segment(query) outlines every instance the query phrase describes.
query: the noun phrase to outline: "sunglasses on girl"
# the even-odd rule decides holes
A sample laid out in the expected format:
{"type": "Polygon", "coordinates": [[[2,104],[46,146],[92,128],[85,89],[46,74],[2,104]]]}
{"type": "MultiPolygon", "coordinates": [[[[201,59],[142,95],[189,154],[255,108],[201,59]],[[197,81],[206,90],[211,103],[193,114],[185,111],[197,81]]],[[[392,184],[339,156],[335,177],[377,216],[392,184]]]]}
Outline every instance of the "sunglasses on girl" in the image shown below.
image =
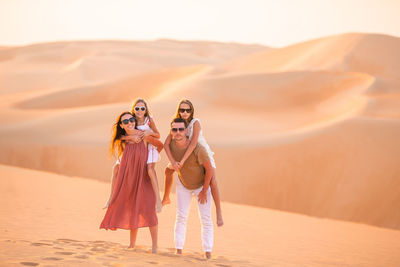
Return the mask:
{"type": "Polygon", "coordinates": [[[180,128],[173,128],[171,129],[173,133],[174,132],[178,132],[178,131],[182,132],[186,129],[182,127],[180,128]]]}
{"type": "Polygon", "coordinates": [[[182,113],[186,112],[187,113],[191,113],[191,108],[186,109],[184,108],[179,108],[179,112],[182,113]]]}
{"type": "Polygon", "coordinates": [[[140,111],[138,110],[145,111],[146,109],[147,108],[143,106],[141,107],[135,107],[135,109],[134,107],[135,111],[140,111]]]}
{"type": "Polygon", "coordinates": [[[130,117],[132,118],[122,120],[121,122],[126,125],[130,123],[128,122],[134,123],[135,122],[135,118],[134,117],[130,117]]]}

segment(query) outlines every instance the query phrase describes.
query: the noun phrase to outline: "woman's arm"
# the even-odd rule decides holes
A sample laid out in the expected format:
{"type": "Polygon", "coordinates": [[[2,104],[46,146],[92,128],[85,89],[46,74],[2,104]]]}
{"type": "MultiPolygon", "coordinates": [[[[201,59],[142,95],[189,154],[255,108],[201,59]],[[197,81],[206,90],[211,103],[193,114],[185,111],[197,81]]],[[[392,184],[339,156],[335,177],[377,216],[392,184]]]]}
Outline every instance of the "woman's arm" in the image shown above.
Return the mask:
{"type": "Polygon", "coordinates": [[[179,170],[178,164],[177,163],[173,157],[170,150],[170,146],[169,146],[172,139],[172,138],[171,134],[169,134],[166,139],[164,143],[164,149],[167,155],[167,156],[171,163],[173,168],[177,171],[179,170]]]}
{"type": "Polygon", "coordinates": [[[200,123],[197,121],[196,121],[193,126],[193,133],[191,141],[183,157],[179,163],[180,169],[184,164],[184,163],[188,158],[190,155],[194,150],[197,144],[201,128],[200,123]]]}

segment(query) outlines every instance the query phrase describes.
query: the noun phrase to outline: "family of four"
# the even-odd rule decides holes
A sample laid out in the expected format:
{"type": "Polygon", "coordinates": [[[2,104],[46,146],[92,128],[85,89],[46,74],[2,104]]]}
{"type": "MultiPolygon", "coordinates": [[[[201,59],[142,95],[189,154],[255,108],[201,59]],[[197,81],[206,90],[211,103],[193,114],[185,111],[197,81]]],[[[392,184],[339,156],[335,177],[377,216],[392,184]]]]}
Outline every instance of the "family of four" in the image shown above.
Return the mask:
{"type": "Polygon", "coordinates": [[[211,203],[213,198],[216,208],[218,226],[223,226],[219,193],[215,177],[215,163],[212,152],[203,135],[199,119],[194,118],[194,105],[188,100],[182,100],[178,105],[176,115],[170,124],[170,132],[166,139],[164,144],[159,140],[160,136],[147,104],[143,99],[137,99],[133,105],[131,112],[124,112],[119,115],[113,127],[113,134],[110,148],[111,154],[116,154],[118,158],[113,170],[110,198],[106,205],[107,211],[99,228],[114,230],[119,228],[130,230],[130,243],[129,248],[134,248],[138,229],[142,227],[149,227],[152,240],[152,252],[157,254],[158,219],[156,213],[161,211],[162,207],[170,203],[170,196],[174,171],[179,175],[176,184],[176,216],[174,237],[177,254],[181,254],[185,242],[186,226],[191,200],[193,196],[197,197],[202,230],[202,242],[206,258],[210,258],[213,245],[213,226],[211,214],[211,203]],[[160,198],[157,175],[155,169],[155,165],[160,159],[159,154],[163,147],[170,161],[165,170],[165,187],[163,199],[160,198]]]}

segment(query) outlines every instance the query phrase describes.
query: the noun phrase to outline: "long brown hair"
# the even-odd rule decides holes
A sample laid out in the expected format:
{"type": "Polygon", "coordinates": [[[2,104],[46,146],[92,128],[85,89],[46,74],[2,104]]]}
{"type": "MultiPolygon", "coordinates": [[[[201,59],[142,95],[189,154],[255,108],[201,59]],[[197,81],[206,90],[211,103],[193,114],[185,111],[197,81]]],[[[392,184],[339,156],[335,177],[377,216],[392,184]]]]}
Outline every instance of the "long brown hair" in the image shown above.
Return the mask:
{"type": "Polygon", "coordinates": [[[117,152],[118,159],[121,156],[125,147],[125,141],[121,140],[121,137],[126,134],[126,132],[121,126],[121,119],[123,116],[128,114],[133,116],[134,117],[136,116],[127,110],[119,115],[116,121],[113,125],[112,130],[113,134],[112,135],[112,139],[110,145],[110,154],[111,156],[115,155],[115,152],[117,152]]]}
{"type": "Polygon", "coordinates": [[[134,111],[135,106],[139,103],[143,103],[145,105],[146,109],[146,111],[144,115],[145,117],[149,117],[150,116],[150,112],[148,108],[148,106],[145,100],[143,99],[136,99],[133,105],[131,110],[131,114],[134,115],[135,113],[135,109],[134,111]]]}
{"type": "Polygon", "coordinates": [[[177,109],[176,113],[175,118],[181,118],[179,111],[180,106],[181,104],[185,104],[189,105],[191,109],[191,113],[188,119],[187,123],[189,124],[193,118],[194,116],[194,107],[190,100],[186,99],[182,99],[179,103],[177,107],[177,109]]]}

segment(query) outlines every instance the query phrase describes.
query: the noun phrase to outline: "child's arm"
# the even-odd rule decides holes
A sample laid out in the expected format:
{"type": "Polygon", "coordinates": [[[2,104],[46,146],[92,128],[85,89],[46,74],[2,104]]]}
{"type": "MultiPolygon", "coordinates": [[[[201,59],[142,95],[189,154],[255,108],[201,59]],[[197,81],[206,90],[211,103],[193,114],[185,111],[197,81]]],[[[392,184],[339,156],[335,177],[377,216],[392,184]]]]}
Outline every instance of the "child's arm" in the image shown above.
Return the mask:
{"type": "MultiPolygon", "coordinates": [[[[148,135],[152,136],[156,138],[160,138],[160,134],[158,130],[152,117],[150,117],[150,125],[149,125],[152,131],[153,132],[147,132],[147,136],[148,135]]],[[[145,134],[146,136],[146,133],[145,134]]]]}
{"type": "Polygon", "coordinates": [[[167,155],[167,156],[171,163],[173,168],[177,171],[179,170],[177,163],[173,157],[171,153],[170,148],[169,146],[172,139],[172,138],[171,134],[169,134],[166,139],[164,143],[164,149],[167,155]]]}
{"type": "Polygon", "coordinates": [[[194,150],[197,144],[201,128],[200,123],[197,121],[196,121],[193,126],[193,133],[191,141],[182,159],[178,164],[179,164],[180,168],[184,165],[184,163],[190,155],[194,150]]]}
{"type": "Polygon", "coordinates": [[[141,141],[144,137],[144,132],[140,130],[135,129],[133,135],[125,135],[121,136],[121,140],[129,142],[132,142],[137,143],[141,141]]]}
{"type": "Polygon", "coordinates": [[[147,142],[151,144],[156,147],[158,152],[160,153],[162,150],[164,146],[162,142],[161,143],[160,139],[150,136],[147,136],[143,139],[147,142]]]}

